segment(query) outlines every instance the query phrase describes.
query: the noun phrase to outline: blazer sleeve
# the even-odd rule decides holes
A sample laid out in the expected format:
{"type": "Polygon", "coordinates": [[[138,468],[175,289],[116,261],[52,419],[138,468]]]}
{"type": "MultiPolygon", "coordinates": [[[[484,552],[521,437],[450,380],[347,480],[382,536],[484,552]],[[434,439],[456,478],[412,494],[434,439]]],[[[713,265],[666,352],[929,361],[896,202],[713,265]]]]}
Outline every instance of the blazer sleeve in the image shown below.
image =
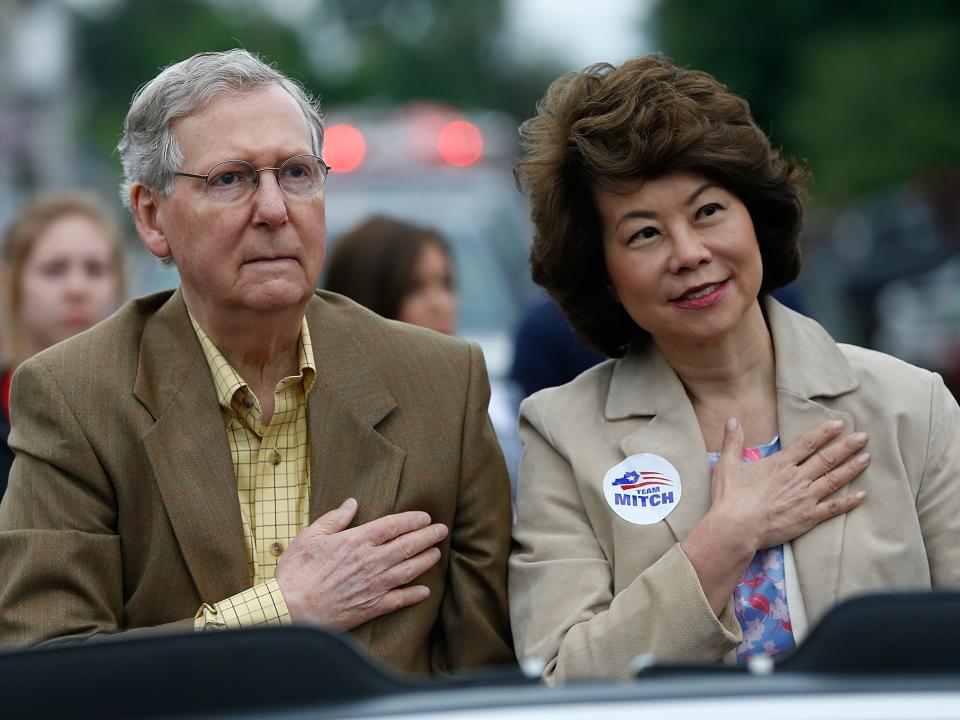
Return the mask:
{"type": "MultiPolygon", "coordinates": [[[[0,507],[0,644],[27,644],[60,638],[81,637],[117,631],[122,625],[124,605],[120,538],[117,533],[117,507],[114,489],[57,381],[39,359],[25,362],[16,374],[11,397],[14,421],[9,443],[16,452],[7,492],[0,507]]],[[[192,618],[168,625],[186,630],[192,627],[192,618]]]]}
{"type": "Polygon", "coordinates": [[[926,460],[917,496],[917,510],[934,588],[960,588],[960,409],[956,400],[947,389],[939,375],[932,374],[929,429],[926,460]]]}
{"type": "Polygon", "coordinates": [[[630,585],[614,596],[613,558],[604,551],[582,503],[571,464],[551,439],[543,408],[543,394],[527,399],[521,407],[520,434],[525,446],[518,488],[517,513],[509,580],[511,618],[517,655],[521,660],[536,659],[544,663],[544,680],[549,684],[589,678],[629,677],[631,662],[639,655],[650,655],[659,660],[716,660],[735,647],[743,637],[729,603],[718,620],[704,595],[697,575],[678,542],[636,577],[630,585]]]}
{"type": "Polygon", "coordinates": [[[460,470],[455,519],[451,533],[449,563],[445,590],[440,609],[440,622],[443,629],[432,650],[432,664],[434,672],[449,672],[463,668],[516,664],[510,634],[506,592],[506,565],[509,552],[511,518],[512,514],[509,476],[487,410],[490,392],[485,365],[479,345],[469,344],[470,369],[463,419],[460,470]]]}

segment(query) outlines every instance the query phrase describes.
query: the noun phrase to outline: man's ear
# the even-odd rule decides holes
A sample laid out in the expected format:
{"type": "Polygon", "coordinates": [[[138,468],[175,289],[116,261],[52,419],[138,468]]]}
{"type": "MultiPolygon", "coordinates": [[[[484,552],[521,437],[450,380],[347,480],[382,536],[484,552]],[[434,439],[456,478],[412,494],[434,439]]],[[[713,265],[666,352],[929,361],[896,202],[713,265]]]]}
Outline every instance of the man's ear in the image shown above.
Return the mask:
{"type": "Polygon", "coordinates": [[[139,183],[135,183],[130,192],[130,206],[137,231],[148,250],[158,258],[165,258],[171,256],[171,251],[167,238],[158,203],[159,198],[153,191],[139,183]]]}

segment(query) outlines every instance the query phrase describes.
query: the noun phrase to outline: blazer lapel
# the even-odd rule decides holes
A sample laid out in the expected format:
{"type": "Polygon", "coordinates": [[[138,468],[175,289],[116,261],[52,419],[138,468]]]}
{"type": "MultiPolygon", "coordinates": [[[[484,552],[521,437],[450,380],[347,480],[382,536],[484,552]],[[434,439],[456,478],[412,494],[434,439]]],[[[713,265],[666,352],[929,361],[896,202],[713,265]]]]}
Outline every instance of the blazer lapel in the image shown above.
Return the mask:
{"type": "Polygon", "coordinates": [[[203,601],[216,602],[247,588],[250,583],[236,483],[222,416],[207,365],[178,289],[149,322],[143,332],[135,394],[157,422],[144,434],[142,441],[167,512],[184,558],[203,601]]]}
{"type": "Polygon", "coordinates": [[[678,542],[684,540],[711,505],[710,474],[702,434],[691,404],[679,379],[659,352],[653,350],[647,353],[627,356],[617,363],[611,381],[605,415],[608,420],[623,420],[630,417],[650,417],[649,421],[642,421],[620,440],[620,447],[625,457],[640,453],[651,453],[663,457],[677,469],[681,482],[681,499],[665,520],[678,542]]]}
{"type": "MultiPolygon", "coordinates": [[[[375,427],[396,408],[396,401],[378,374],[366,361],[366,350],[357,339],[335,305],[321,297],[311,299],[307,312],[317,371],[317,379],[308,399],[308,430],[311,442],[310,488],[310,516],[311,522],[352,496],[358,501],[358,510],[352,526],[366,523],[394,512],[397,491],[406,453],[377,432],[375,427]]],[[[368,647],[372,645],[375,623],[368,622],[351,631],[352,638],[368,647]]]]}
{"type": "Polygon", "coordinates": [[[307,317],[313,343],[318,378],[310,394],[308,423],[311,442],[311,468],[310,513],[311,521],[340,505],[349,496],[358,500],[358,513],[354,525],[365,523],[393,512],[405,451],[382,436],[374,428],[396,408],[396,401],[378,374],[366,361],[367,350],[356,338],[335,304],[315,296],[308,307],[307,317]]]}
{"type": "MultiPolygon", "coordinates": [[[[778,420],[781,446],[785,446],[819,424],[829,420],[842,420],[845,424],[844,434],[856,431],[855,418],[850,414],[827,407],[817,400],[834,398],[856,389],[858,382],[845,358],[833,340],[819,324],[787,309],[772,299],[767,299],[764,307],[771,331],[777,363],[778,420]]],[[[808,620],[812,624],[838,600],[839,570],[846,515],[841,515],[818,525],[792,542],[800,585],[808,620]]],[[[849,491],[847,485],[835,493],[834,497],[841,497],[849,491]]]]}

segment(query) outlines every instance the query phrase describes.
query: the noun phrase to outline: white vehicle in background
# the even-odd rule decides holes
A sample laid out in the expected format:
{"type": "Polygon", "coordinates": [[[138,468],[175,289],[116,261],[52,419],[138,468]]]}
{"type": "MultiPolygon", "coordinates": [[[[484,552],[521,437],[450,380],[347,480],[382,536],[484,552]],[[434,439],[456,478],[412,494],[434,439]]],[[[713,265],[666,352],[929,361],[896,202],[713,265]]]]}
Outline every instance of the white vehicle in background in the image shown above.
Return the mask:
{"type": "Polygon", "coordinates": [[[458,336],[477,342],[483,350],[492,386],[490,413],[513,476],[521,449],[516,432],[517,394],[506,379],[513,354],[512,334],[522,308],[537,295],[530,278],[527,257],[530,241],[530,226],[525,198],[516,190],[512,172],[517,136],[516,123],[497,112],[462,113],[443,106],[419,103],[388,110],[361,108],[329,109],[323,155],[332,169],[326,184],[328,239],[330,249],[344,233],[372,215],[384,215],[438,230],[449,243],[454,257],[454,277],[459,300],[458,336]]]}
{"type": "Polygon", "coordinates": [[[392,111],[332,110],[328,116],[324,155],[332,170],[326,185],[328,240],[332,248],[343,233],[372,215],[384,215],[437,229],[451,245],[455,263],[455,280],[460,300],[459,334],[482,344],[491,376],[504,376],[512,356],[508,337],[522,305],[534,296],[527,263],[530,229],[525,203],[515,187],[511,168],[516,146],[516,124],[500,113],[478,113],[468,116],[434,105],[412,105],[392,111]]]}

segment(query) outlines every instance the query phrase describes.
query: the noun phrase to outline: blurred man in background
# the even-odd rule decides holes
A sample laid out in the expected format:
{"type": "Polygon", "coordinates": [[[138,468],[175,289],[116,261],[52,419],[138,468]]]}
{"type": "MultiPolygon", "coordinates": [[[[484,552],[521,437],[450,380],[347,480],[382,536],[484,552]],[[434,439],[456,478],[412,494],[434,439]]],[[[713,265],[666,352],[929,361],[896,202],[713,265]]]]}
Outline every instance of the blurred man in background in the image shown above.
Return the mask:
{"type": "Polygon", "coordinates": [[[0,509],[0,640],[19,643],[161,626],[202,630],[307,621],[347,632],[396,669],[434,673],[512,661],[505,595],[510,509],[508,477],[486,413],[489,390],[480,348],[455,339],[386,321],[335,294],[315,293],[325,254],[323,131],[318,108],[299,86],[243,50],[197,55],[163,71],[135,95],[119,148],[125,173],[123,193],[143,242],[154,255],[177,263],[181,288],[136,300],[97,329],[25,362],[13,382],[11,447],[17,452],[7,497],[0,509]]]}

